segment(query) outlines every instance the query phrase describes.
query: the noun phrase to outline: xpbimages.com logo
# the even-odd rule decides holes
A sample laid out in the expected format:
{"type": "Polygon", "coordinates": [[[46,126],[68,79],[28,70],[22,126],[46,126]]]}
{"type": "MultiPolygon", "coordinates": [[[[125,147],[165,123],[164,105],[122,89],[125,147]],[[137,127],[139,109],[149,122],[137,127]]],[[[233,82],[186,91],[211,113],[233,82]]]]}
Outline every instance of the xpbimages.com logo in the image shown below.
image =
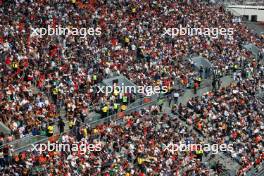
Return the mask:
{"type": "Polygon", "coordinates": [[[210,151],[214,154],[216,154],[220,152],[232,152],[234,151],[233,144],[220,144],[222,145],[216,144],[182,144],[184,143],[176,144],[170,143],[166,145],[164,143],[163,146],[163,151],[166,151],[172,154],[177,153],[178,151],[182,152],[189,151],[194,151],[201,150],[206,152],[210,152],[210,151]]]}
{"type": "Polygon", "coordinates": [[[69,28],[67,27],[63,27],[56,25],[56,27],[52,27],[49,25],[48,24],[48,28],[31,28],[31,36],[36,36],[55,35],[59,36],[60,35],[78,35],[82,37],[80,38],[85,38],[87,35],[92,36],[100,36],[101,34],[101,28],[97,27],[98,28],[77,28],[73,27],[69,28]]]}
{"type": "Polygon", "coordinates": [[[150,96],[156,94],[164,94],[168,92],[168,87],[166,86],[125,86],[122,82],[122,85],[120,86],[97,86],[98,90],[97,93],[102,93],[106,95],[107,96],[111,94],[114,94],[119,95],[119,93],[125,94],[128,93],[139,94],[143,94],[147,96],[150,96]]]}
{"type": "Polygon", "coordinates": [[[219,38],[219,36],[223,36],[232,37],[234,33],[234,29],[232,28],[198,28],[182,27],[181,24],[179,28],[165,28],[164,31],[163,36],[166,35],[170,36],[173,38],[178,36],[182,36],[186,35],[191,36],[199,36],[203,35],[204,36],[208,36],[214,38],[219,38]]]}
{"type": "Polygon", "coordinates": [[[100,142],[94,144],[83,142],[83,141],[79,143],[56,143],[50,143],[50,141],[47,142],[49,143],[33,144],[32,145],[32,151],[37,151],[41,153],[45,151],[52,152],[79,152],[80,154],[84,154],[92,152],[98,152],[102,150],[102,146],[100,142]]]}

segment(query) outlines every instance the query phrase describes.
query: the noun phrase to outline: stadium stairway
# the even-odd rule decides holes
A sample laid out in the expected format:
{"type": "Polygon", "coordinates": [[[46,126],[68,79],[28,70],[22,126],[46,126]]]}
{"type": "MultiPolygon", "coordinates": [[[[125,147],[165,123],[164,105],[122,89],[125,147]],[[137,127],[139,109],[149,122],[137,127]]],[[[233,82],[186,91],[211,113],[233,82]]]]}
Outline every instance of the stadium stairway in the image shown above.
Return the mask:
{"type": "MultiPolygon", "coordinates": [[[[214,162],[219,162],[228,170],[221,174],[224,176],[231,176],[236,175],[236,171],[240,168],[240,165],[235,161],[225,155],[221,153],[212,158],[211,155],[213,154],[209,153],[206,157],[203,158],[204,163],[205,162],[209,165],[214,162]]],[[[205,82],[206,86],[202,86],[202,88],[198,90],[196,96],[193,92],[193,90],[187,89],[186,89],[184,94],[179,99],[178,103],[183,103],[181,104],[186,105],[188,101],[192,98],[196,97],[200,97],[204,95],[206,93],[212,90],[211,82],[213,82],[210,80],[205,80],[205,82]]],[[[229,76],[226,76],[221,79],[222,83],[221,87],[226,87],[232,83],[233,79],[229,76]]],[[[170,116],[175,116],[175,115],[171,113],[171,109],[168,102],[166,102],[163,108],[167,114],[172,115],[170,116]]],[[[197,131],[193,130],[199,137],[200,139],[206,143],[210,142],[203,136],[199,133],[197,131]]],[[[184,126],[186,126],[189,130],[194,128],[193,127],[189,125],[184,121],[179,118],[184,126]]]]}
{"type": "MultiPolygon", "coordinates": [[[[207,156],[202,159],[209,164],[214,161],[218,161],[228,170],[221,175],[230,175],[228,176],[236,175],[236,171],[238,170],[239,166],[239,164],[230,158],[223,154],[221,154],[217,157],[216,158],[215,156],[213,160],[210,160],[211,153],[207,156]]],[[[186,104],[191,98],[196,97],[200,97],[206,93],[212,90],[211,84],[211,80],[205,80],[204,84],[206,85],[201,87],[203,88],[198,90],[196,96],[193,92],[193,90],[189,89],[185,89],[184,94],[180,97],[178,102],[184,104],[186,104]]],[[[32,137],[31,135],[31,140],[28,136],[28,141],[24,142],[20,141],[17,141],[17,143],[11,144],[14,146],[14,150],[15,152],[19,152],[27,150],[30,148],[32,144],[43,142],[47,142],[48,138],[44,136],[36,136],[32,137]]],[[[157,104],[158,100],[158,96],[154,96],[152,101],[148,103],[143,104],[143,98],[140,102],[139,100],[135,103],[131,105],[135,107],[128,106],[130,107],[126,110],[126,114],[137,110],[144,107],[150,106],[154,104],[157,104]]],[[[101,123],[108,122],[108,123],[114,120],[116,120],[117,116],[116,114],[105,118],[93,121],[89,121],[89,126],[94,126],[101,123]]],[[[221,87],[225,87],[229,85],[233,82],[233,80],[230,76],[226,76],[221,79],[222,83],[221,87]]],[[[168,105],[168,102],[166,102],[163,108],[165,112],[171,115],[171,109],[168,105]]],[[[65,132],[68,132],[69,130],[67,123],[66,122],[65,132]]],[[[183,121],[182,122],[186,127],[191,128],[193,128],[192,127],[188,125],[183,121]]],[[[62,117],[65,112],[62,110],[60,110],[60,115],[61,113],[62,117]]],[[[205,140],[203,136],[199,135],[201,139],[205,140]]],[[[58,130],[56,127],[55,133],[58,134],[58,130]]],[[[81,124],[84,125],[88,125],[86,124],[81,124]]],[[[38,90],[35,91],[38,92],[38,90]]]]}

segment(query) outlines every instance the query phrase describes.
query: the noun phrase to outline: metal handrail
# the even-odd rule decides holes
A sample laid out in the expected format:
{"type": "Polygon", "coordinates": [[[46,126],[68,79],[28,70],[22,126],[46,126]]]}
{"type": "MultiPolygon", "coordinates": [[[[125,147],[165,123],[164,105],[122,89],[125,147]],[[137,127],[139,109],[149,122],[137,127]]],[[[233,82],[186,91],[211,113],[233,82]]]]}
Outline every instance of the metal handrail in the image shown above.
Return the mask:
{"type": "MultiPolygon", "coordinates": [[[[101,124],[115,122],[122,122],[123,119],[117,117],[118,113],[116,113],[102,119],[96,120],[93,121],[88,123],[84,123],[79,121],[77,122],[80,122],[82,127],[85,126],[95,127],[96,125],[101,124]]],[[[158,97],[156,96],[150,97],[154,99],[150,102],[146,103],[142,102],[144,101],[144,98],[140,99],[141,100],[139,101],[144,103],[140,103],[140,105],[130,108],[124,111],[123,111],[126,115],[132,112],[147,106],[150,106],[156,103],[157,103],[158,100],[162,98],[163,99],[167,97],[168,95],[158,97]]],[[[14,152],[17,152],[25,150],[27,148],[33,144],[36,144],[42,142],[47,141],[49,138],[45,136],[45,138],[39,140],[24,146],[14,149],[14,152]]],[[[67,133],[71,131],[73,129],[68,129],[63,133],[67,133]]],[[[3,146],[11,144],[9,143],[5,144],[3,146]]],[[[57,133],[53,135],[57,135],[60,133],[57,133]]],[[[40,134],[39,136],[41,136],[40,134]]],[[[42,137],[44,137],[43,135],[42,137]]]]}

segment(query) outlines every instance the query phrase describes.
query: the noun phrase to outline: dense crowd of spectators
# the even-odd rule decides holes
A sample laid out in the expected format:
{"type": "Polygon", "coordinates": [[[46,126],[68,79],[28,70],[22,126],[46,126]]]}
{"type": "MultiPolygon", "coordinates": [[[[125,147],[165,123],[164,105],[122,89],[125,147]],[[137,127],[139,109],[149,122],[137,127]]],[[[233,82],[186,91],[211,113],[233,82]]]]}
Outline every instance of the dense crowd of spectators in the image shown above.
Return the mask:
{"type": "Polygon", "coordinates": [[[225,88],[223,88],[215,92],[208,93],[200,98],[194,98],[189,101],[186,106],[178,105],[173,110],[174,113],[179,114],[181,118],[185,120],[188,124],[193,126],[211,141],[220,144],[224,142],[233,144],[234,148],[234,152],[230,153],[231,157],[241,163],[242,168],[248,166],[249,164],[257,162],[255,166],[259,164],[263,161],[263,133],[264,125],[263,121],[264,113],[264,104],[260,102],[257,96],[259,92],[264,92],[264,81],[263,76],[264,70],[257,70],[254,74],[254,71],[251,76],[246,79],[237,79],[239,80],[237,84],[235,83],[225,88]]]}
{"type": "Polygon", "coordinates": [[[98,92],[96,86],[103,79],[120,73],[138,85],[163,85],[172,86],[177,77],[186,87],[191,80],[199,75],[185,58],[190,55],[198,54],[205,57],[221,70],[227,69],[247,57],[249,53],[242,49],[242,44],[249,42],[261,47],[263,43],[243,25],[236,23],[232,23],[232,15],[225,12],[221,6],[207,5],[194,0],[192,3],[168,1],[146,1],[139,3],[135,1],[129,3],[125,1],[110,2],[100,0],[87,3],[79,1],[54,1],[50,2],[42,1],[17,1],[12,3],[7,1],[1,2],[1,28],[0,45],[2,57],[1,68],[1,103],[2,121],[21,137],[32,129],[32,120],[44,117],[47,121],[57,116],[61,108],[65,107],[67,112],[66,116],[75,116],[79,114],[84,118],[93,110],[100,111],[102,107],[111,106],[116,102],[115,98],[98,92]],[[217,38],[201,35],[193,36],[183,35],[172,38],[164,34],[164,28],[173,28],[181,26],[185,27],[234,28],[234,33],[232,37],[221,36],[217,38]],[[33,35],[32,28],[47,28],[48,26],[74,28],[101,28],[101,36],[66,35],[52,36],[47,35],[43,36],[33,35]],[[51,98],[47,99],[45,95],[35,94],[36,87],[51,98]]]}
{"type": "MultiPolygon", "coordinates": [[[[98,92],[97,85],[101,83],[103,79],[122,74],[138,86],[155,85],[172,87],[178,79],[184,87],[189,87],[192,80],[202,75],[195,71],[193,63],[185,59],[191,55],[199,55],[205,57],[222,73],[227,73],[231,70],[248,68],[239,75],[234,75],[234,79],[249,77],[248,73],[257,68],[258,61],[254,60],[253,55],[242,47],[243,44],[252,43],[263,50],[263,39],[254,34],[243,24],[232,22],[233,16],[224,10],[222,6],[212,4],[207,5],[198,0],[188,1],[179,1],[163,0],[138,2],[93,0],[86,3],[76,0],[66,1],[60,0],[48,1],[42,0],[36,1],[18,0],[13,2],[5,1],[0,1],[0,51],[1,57],[0,72],[0,101],[1,121],[11,129],[11,135],[7,136],[1,134],[0,143],[23,137],[27,135],[46,128],[50,122],[58,118],[62,109],[66,109],[64,117],[70,121],[77,116],[83,121],[93,111],[99,112],[103,109],[107,111],[117,103],[120,105],[127,104],[127,98],[134,100],[133,94],[106,95],[98,92]],[[233,36],[220,36],[216,38],[209,36],[199,35],[193,36],[181,35],[174,38],[164,34],[166,28],[176,28],[180,26],[203,28],[234,28],[233,36]],[[48,26],[70,28],[101,28],[101,35],[88,35],[84,37],[80,35],[40,36],[32,34],[32,28],[48,28],[48,26]]],[[[196,106],[188,108],[207,112],[213,120],[222,125],[232,125],[232,118],[224,118],[232,114],[236,114],[237,118],[243,120],[238,126],[257,126],[261,130],[261,116],[256,109],[258,103],[249,101],[253,96],[249,86],[256,88],[262,80],[260,76],[253,76],[254,79],[243,82],[232,91],[233,87],[219,91],[211,97],[206,97],[201,100],[191,100],[190,103],[196,106]],[[210,110],[201,110],[201,105],[197,104],[203,102],[206,107],[210,101],[219,104],[228,101],[234,102],[234,107],[221,107],[209,113],[210,110]],[[249,109],[242,115],[237,113],[242,95],[245,108],[249,109]],[[224,117],[219,120],[220,112],[225,112],[224,117]],[[244,93],[241,95],[233,92],[237,90],[244,93]],[[230,100],[230,94],[234,98],[230,100]],[[249,124],[243,124],[245,120],[249,124]],[[251,120],[252,115],[256,116],[251,120]]],[[[255,131],[244,131],[241,141],[237,144],[237,148],[241,149],[240,155],[249,160],[257,154],[247,151],[261,146],[246,142],[247,139],[257,138],[255,131]],[[250,145],[242,148],[240,142],[245,142],[250,145]]],[[[212,121],[196,117],[192,111],[192,116],[187,118],[189,123],[195,123],[198,118],[205,126],[210,127],[212,121]]],[[[150,172],[156,169],[161,172],[160,165],[147,166],[150,172]]],[[[221,134],[211,135],[213,141],[223,140],[221,134]]],[[[175,168],[168,163],[164,171],[173,172],[175,168]]],[[[202,132],[208,135],[213,132],[215,125],[202,132]]],[[[202,167],[198,161],[191,164],[202,167]]],[[[239,133],[239,131],[230,131],[230,134],[239,133]]],[[[134,173],[140,173],[139,169],[134,169],[134,173]]],[[[115,137],[124,137],[117,133],[115,137]]],[[[200,170],[190,172],[200,173],[200,170]]],[[[175,162],[180,162],[176,158],[175,162]]]]}
{"type": "Polygon", "coordinates": [[[79,174],[100,175],[110,176],[115,175],[143,175],[198,175],[216,175],[217,171],[212,169],[202,161],[200,156],[194,151],[178,151],[174,153],[164,150],[165,146],[170,142],[177,143],[192,143],[197,144],[202,143],[198,135],[191,130],[184,126],[176,116],[172,117],[162,113],[156,114],[152,108],[147,109],[143,109],[139,112],[136,112],[123,118],[124,125],[117,125],[113,123],[108,125],[100,125],[93,129],[77,126],[72,130],[70,134],[63,134],[59,140],[62,144],[85,141],[89,144],[96,144],[100,143],[101,150],[84,153],[80,153],[80,151],[52,152],[27,151],[11,157],[8,153],[4,153],[5,160],[1,160],[2,167],[5,165],[9,165],[8,169],[2,169],[2,173],[14,175],[24,173],[24,175],[32,174],[61,175],[79,174]],[[8,154],[9,160],[6,159],[8,154]]]}

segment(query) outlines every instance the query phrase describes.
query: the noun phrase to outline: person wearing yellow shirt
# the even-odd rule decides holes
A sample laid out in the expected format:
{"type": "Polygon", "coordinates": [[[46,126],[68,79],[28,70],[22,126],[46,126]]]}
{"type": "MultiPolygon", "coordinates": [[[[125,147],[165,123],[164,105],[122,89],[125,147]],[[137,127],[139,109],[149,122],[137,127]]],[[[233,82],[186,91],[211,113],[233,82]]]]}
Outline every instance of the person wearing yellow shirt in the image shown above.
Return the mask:
{"type": "Polygon", "coordinates": [[[12,68],[15,69],[19,68],[18,67],[18,63],[17,62],[13,62],[12,64],[12,68]]]}
{"type": "Polygon", "coordinates": [[[128,36],[127,35],[124,39],[125,48],[126,47],[128,47],[129,46],[130,40],[128,36]]]}
{"type": "Polygon", "coordinates": [[[125,37],[125,43],[129,43],[130,41],[131,40],[127,37],[125,37]]]}
{"type": "Polygon", "coordinates": [[[53,100],[55,103],[56,104],[59,91],[59,89],[55,87],[55,88],[52,89],[52,96],[53,100]]]}
{"type": "Polygon", "coordinates": [[[95,73],[92,78],[93,78],[93,81],[96,81],[97,79],[97,75],[95,73]]]}
{"type": "Polygon", "coordinates": [[[145,160],[142,158],[138,157],[137,160],[137,161],[139,165],[143,164],[145,160]]]}
{"type": "Polygon", "coordinates": [[[103,113],[106,113],[108,109],[107,105],[106,107],[105,105],[102,109],[103,113]]]}
{"type": "Polygon", "coordinates": [[[116,96],[117,97],[119,93],[120,92],[115,89],[114,92],[114,96],[116,96]]]}
{"type": "Polygon", "coordinates": [[[123,104],[127,105],[128,101],[128,97],[124,95],[122,98],[122,100],[123,104]]]}
{"type": "Polygon", "coordinates": [[[202,160],[203,152],[203,150],[201,149],[200,149],[196,150],[197,159],[198,157],[201,161],[202,160]]]}
{"type": "Polygon", "coordinates": [[[135,18],[137,10],[136,7],[133,7],[131,10],[132,16],[134,16],[135,18]]]}
{"type": "Polygon", "coordinates": [[[49,137],[53,136],[54,130],[54,126],[51,124],[50,124],[47,129],[47,131],[48,137],[49,137]]]}
{"type": "Polygon", "coordinates": [[[121,107],[121,111],[124,111],[128,108],[127,107],[126,105],[122,105],[121,107]]]}
{"type": "Polygon", "coordinates": [[[102,118],[107,117],[109,109],[107,105],[105,105],[102,109],[102,117],[104,117],[102,118]]]}
{"type": "Polygon", "coordinates": [[[114,107],[114,112],[117,113],[119,109],[119,104],[118,103],[114,103],[113,109],[114,107]]]}
{"type": "Polygon", "coordinates": [[[98,132],[99,131],[95,128],[93,131],[94,134],[97,134],[98,132]]]}
{"type": "Polygon", "coordinates": [[[52,93],[55,95],[57,95],[59,91],[57,88],[53,88],[52,93]]]}
{"type": "Polygon", "coordinates": [[[85,138],[89,137],[88,136],[87,128],[83,128],[82,131],[84,139],[85,138]]]}
{"type": "Polygon", "coordinates": [[[132,8],[132,13],[136,13],[136,8],[132,8]]]}
{"type": "Polygon", "coordinates": [[[69,128],[72,129],[74,125],[74,123],[73,119],[70,119],[68,123],[69,128]]]}

